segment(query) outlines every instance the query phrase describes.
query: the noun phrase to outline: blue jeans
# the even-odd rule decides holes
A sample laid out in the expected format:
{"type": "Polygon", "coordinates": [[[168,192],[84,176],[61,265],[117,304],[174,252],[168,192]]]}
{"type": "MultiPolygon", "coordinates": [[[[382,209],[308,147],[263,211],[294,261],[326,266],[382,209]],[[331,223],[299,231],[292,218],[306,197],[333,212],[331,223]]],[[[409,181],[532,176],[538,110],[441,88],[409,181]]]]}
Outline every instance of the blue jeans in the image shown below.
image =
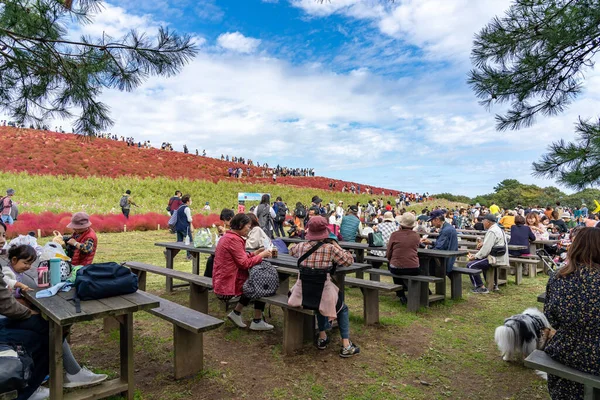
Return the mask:
{"type": "MultiPolygon", "coordinates": [[[[342,339],[349,339],[349,310],[347,306],[343,301],[343,293],[341,290],[339,294],[341,298],[342,307],[337,314],[337,318],[340,335],[342,339]]],[[[318,312],[316,313],[317,319],[318,329],[320,332],[325,331],[331,329],[331,324],[329,321],[328,317],[325,317],[318,312]]]]}
{"type": "Polygon", "coordinates": [[[14,224],[14,221],[11,215],[2,215],[1,218],[4,223],[10,225],[14,224]]]}
{"type": "MultiPolygon", "coordinates": [[[[338,327],[340,331],[340,335],[342,339],[349,339],[349,311],[347,306],[344,303],[341,309],[337,314],[338,327]]],[[[319,331],[325,331],[331,329],[331,324],[327,317],[323,316],[317,312],[317,319],[318,327],[319,331]]]]}
{"type": "MultiPolygon", "coordinates": [[[[184,237],[185,239],[186,233],[186,232],[181,231],[177,231],[176,233],[177,237],[177,242],[184,242],[184,237]]],[[[193,242],[191,231],[190,230],[187,234],[189,236],[190,242],[190,243],[194,243],[193,242]]],[[[188,250],[187,255],[189,257],[191,257],[191,254],[188,250]]]]}
{"type": "Polygon", "coordinates": [[[34,360],[34,366],[32,375],[28,381],[28,385],[25,389],[18,391],[18,395],[17,400],[26,400],[35,392],[49,372],[49,332],[48,323],[39,315],[32,315],[31,317],[23,320],[14,320],[6,318],[0,318],[0,342],[9,343],[20,344],[27,350],[34,360]]]}

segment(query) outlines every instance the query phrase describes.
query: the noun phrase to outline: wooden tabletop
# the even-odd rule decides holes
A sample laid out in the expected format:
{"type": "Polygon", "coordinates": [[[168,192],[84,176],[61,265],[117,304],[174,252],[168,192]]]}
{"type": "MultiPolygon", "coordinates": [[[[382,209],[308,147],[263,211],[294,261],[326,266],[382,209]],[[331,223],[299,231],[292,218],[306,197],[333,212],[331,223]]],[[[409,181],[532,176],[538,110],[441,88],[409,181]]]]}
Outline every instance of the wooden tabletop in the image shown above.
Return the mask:
{"type": "MultiPolygon", "coordinates": [[[[446,258],[466,255],[469,253],[465,250],[459,250],[455,251],[445,250],[438,250],[419,248],[418,251],[419,254],[433,257],[446,258]]],[[[342,241],[338,243],[343,249],[366,250],[382,251],[386,251],[386,247],[369,247],[368,243],[364,243],[346,242],[342,241]]],[[[293,238],[282,238],[283,241],[287,243],[301,243],[306,241],[305,239],[293,238]]]]}
{"type": "MultiPolygon", "coordinates": [[[[272,258],[265,260],[277,267],[278,266],[290,268],[297,268],[297,258],[292,256],[288,254],[282,254],[280,253],[277,258],[272,258]]],[[[336,272],[345,274],[357,272],[372,268],[371,264],[359,263],[353,263],[352,265],[344,267],[340,266],[336,268],[336,272]]]]}
{"type": "Polygon", "coordinates": [[[75,289],[72,289],[68,292],[60,292],[56,295],[51,297],[36,299],[35,294],[38,290],[24,293],[25,298],[41,311],[42,314],[56,323],[62,326],[66,326],[83,321],[89,321],[94,319],[121,315],[143,310],[149,310],[159,306],[158,302],[139,292],[126,295],[111,297],[97,300],[81,301],[81,312],[77,313],[72,299],[75,293],[75,289]]]}
{"type": "Polygon", "coordinates": [[[157,242],[154,246],[165,247],[171,249],[184,250],[192,252],[210,254],[214,254],[215,251],[215,247],[196,247],[191,244],[186,246],[183,242],[157,242]]]}

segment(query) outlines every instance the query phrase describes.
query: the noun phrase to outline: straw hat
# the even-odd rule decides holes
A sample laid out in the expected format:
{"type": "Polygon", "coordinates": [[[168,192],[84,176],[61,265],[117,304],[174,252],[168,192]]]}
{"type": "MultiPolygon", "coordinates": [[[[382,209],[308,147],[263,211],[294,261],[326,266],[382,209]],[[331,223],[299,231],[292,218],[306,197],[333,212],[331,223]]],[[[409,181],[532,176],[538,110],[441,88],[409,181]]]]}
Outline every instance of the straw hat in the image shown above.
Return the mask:
{"type": "Polygon", "coordinates": [[[415,225],[415,221],[416,221],[415,217],[412,213],[408,212],[409,213],[404,213],[400,218],[400,225],[403,227],[409,228],[413,228],[415,225]]]}

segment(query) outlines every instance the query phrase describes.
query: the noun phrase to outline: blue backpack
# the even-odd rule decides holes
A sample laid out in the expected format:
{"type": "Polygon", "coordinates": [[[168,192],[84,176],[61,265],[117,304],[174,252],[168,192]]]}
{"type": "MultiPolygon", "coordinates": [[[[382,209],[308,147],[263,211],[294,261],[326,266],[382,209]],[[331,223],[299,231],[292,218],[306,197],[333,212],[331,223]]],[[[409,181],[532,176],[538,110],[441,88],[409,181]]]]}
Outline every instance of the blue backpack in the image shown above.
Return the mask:
{"type": "Polygon", "coordinates": [[[74,284],[76,291],[74,299],[77,312],[80,312],[79,300],[93,300],[122,295],[134,293],[138,290],[138,277],[127,268],[114,262],[108,262],[106,263],[91,264],[81,268],[77,271],[74,284]]]}

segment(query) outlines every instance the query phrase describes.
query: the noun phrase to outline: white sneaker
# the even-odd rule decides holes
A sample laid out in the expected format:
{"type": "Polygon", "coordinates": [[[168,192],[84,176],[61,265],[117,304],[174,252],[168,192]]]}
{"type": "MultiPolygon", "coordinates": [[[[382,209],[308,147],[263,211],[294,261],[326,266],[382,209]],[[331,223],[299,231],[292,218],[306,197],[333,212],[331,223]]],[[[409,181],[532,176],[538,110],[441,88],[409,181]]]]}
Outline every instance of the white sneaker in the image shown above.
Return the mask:
{"type": "Polygon", "coordinates": [[[88,369],[83,366],[77,374],[71,375],[65,372],[64,379],[63,388],[73,388],[85,386],[94,385],[102,382],[107,379],[107,374],[95,374],[88,369]]]}
{"type": "Polygon", "coordinates": [[[50,393],[49,389],[44,387],[40,386],[29,398],[28,400],[45,400],[49,398],[50,394],[50,393]]]}
{"type": "Polygon", "coordinates": [[[247,326],[243,321],[241,315],[238,315],[233,311],[228,314],[228,318],[236,325],[240,328],[246,328],[247,326]]]}
{"type": "Polygon", "coordinates": [[[274,329],[274,326],[267,323],[263,320],[262,320],[258,323],[252,321],[250,328],[252,330],[259,331],[263,331],[270,330],[274,329]]]}

